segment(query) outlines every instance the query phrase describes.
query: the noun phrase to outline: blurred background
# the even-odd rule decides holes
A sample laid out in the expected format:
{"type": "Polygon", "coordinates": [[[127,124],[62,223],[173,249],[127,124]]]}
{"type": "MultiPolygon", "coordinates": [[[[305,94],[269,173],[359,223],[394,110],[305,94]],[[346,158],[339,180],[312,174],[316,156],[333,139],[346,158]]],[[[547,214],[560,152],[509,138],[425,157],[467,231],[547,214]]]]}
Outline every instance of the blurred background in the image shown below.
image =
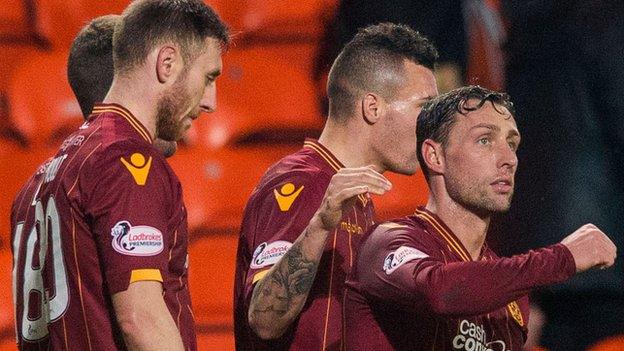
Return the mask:
{"type": "MultiPolygon", "coordinates": [[[[342,46],[364,25],[388,21],[408,24],[431,38],[442,54],[436,75],[441,92],[469,83],[509,92],[516,106],[517,120],[523,139],[519,152],[520,167],[517,176],[515,197],[510,213],[496,217],[487,240],[499,253],[509,255],[557,242],[584,223],[592,222],[604,230],[624,250],[624,5],[621,0],[438,0],[434,1],[406,0],[206,0],[230,26],[234,35],[233,45],[224,56],[224,72],[218,81],[218,111],[197,120],[175,156],[168,160],[182,181],[189,218],[190,236],[190,282],[201,350],[233,350],[232,291],[238,229],[246,199],[266,168],[283,156],[299,149],[305,137],[318,137],[327,111],[325,85],[328,69],[342,46]]],[[[111,13],[120,14],[128,0],[0,0],[0,185],[3,189],[0,196],[0,350],[15,350],[11,280],[12,263],[9,220],[11,203],[20,186],[82,121],[80,109],[67,82],[66,67],[69,45],[80,28],[94,17],[111,13]]],[[[584,274],[563,285],[537,291],[533,297],[532,331],[526,349],[569,350],[624,350],[624,272],[621,258],[614,268],[584,274]]],[[[390,194],[375,199],[379,220],[413,213],[414,207],[427,201],[427,188],[421,174],[411,177],[388,175],[395,186],[390,194]]]]}

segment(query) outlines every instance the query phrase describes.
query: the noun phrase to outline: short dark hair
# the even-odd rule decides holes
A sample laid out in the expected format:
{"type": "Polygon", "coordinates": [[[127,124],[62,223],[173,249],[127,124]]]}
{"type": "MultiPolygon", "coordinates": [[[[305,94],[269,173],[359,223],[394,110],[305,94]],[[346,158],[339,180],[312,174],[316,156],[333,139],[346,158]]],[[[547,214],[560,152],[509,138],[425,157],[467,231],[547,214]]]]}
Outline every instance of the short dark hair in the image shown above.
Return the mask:
{"type": "Polygon", "coordinates": [[[403,73],[405,59],[433,70],[438,56],[438,52],[430,41],[418,32],[403,24],[381,23],[360,29],[353,39],[346,44],[335,61],[330,71],[327,89],[330,102],[330,116],[340,121],[344,121],[352,112],[353,101],[363,92],[372,91],[381,95],[385,98],[391,98],[396,92],[398,85],[383,79],[388,69],[398,73],[403,73]]]}
{"type": "Polygon", "coordinates": [[[209,37],[217,39],[223,47],[228,45],[230,38],[228,29],[213,9],[200,0],[134,0],[122,14],[122,19],[117,28],[113,37],[114,63],[116,72],[126,72],[143,63],[152,49],[156,46],[171,40],[180,45],[181,54],[186,64],[192,62],[200,53],[197,49],[203,47],[204,40],[209,37]]]}
{"type": "Polygon", "coordinates": [[[79,32],[72,44],[68,60],[67,71],[69,83],[76,97],[85,118],[90,114],[95,103],[103,100],[111,86],[114,74],[112,51],[112,40],[115,27],[120,19],[119,15],[108,15],[94,19],[79,32]]]}
{"type": "Polygon", "coordinates": [[[498,108],[497,105],[506,108],[512,116],[516,115],[508,94],[494,91],[478,86],[465,86],[450,91],[444,94],[438,96],[425,103],[418,117],[417,124],[417,156],[424,174],[428,180],[429,174],[429,170],[422,155],[422,146],[425,140],[430,139],[440,143],[445,146],[447,145],[451,129],[455,122],[457,114],[464,115],[472,111],[476,111],[483,107],[486,102],[490,102],[496,111],[502,114],[506,113],[498,108]],[[466,104],[471,100],[478,100],[477,104],[473,106],[466,104]]]}

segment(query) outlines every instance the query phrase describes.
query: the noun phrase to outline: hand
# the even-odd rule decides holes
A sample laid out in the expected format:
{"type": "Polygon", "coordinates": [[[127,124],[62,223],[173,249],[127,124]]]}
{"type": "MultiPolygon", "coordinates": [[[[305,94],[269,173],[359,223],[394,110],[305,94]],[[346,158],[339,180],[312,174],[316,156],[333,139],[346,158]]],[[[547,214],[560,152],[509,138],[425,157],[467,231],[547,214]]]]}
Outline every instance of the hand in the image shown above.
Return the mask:
{"type": "Polygon", "coordinates": [[[577,273],[582,272],[594,267],[605,268],[609,267],[613,265],[616,257],[616,247],[612,241],[598,228],[592,224],[586,224],[565,238],[561,241],[571,252],[575,261],[577,273]]]}
{"type": "Polygon", "coordinates": [[[315,215],[322,228],[329,231],[334,229],[338,225],[343,213],[343,208],[347,208],[353,205],[359,194],[370,193],[381,195],[391,189],[392,185],[384,176],[374,170],[373,166],[356,168],[344,168],[339,170],[332,178],[329,184],[319,209],[315,215]]]}

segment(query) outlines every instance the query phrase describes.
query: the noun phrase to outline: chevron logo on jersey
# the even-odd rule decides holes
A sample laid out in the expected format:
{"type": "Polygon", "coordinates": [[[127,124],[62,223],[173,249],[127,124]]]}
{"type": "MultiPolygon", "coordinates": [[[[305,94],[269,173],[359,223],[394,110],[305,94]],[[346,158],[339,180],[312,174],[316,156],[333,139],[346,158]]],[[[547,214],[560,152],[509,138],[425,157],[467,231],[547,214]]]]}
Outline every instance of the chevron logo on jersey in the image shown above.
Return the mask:
{"type": "Polygon", "coordinates": [[[304,188],[302,185],[299,189],[295,190],[296,188],[293,183],[287,183],[282,186],[280,190],[274,189],[274,194],[277,201],[279,207],[282,212],[287,212],[290,208],[296,199],[304,188]]]}
{"type": "Polygon", "coordinates": [[[122,163],[128,170],[131,174],[136,183],[141,186],[145,185],[148,176],[152,161],[152,157],[150,156],[146,163],[145,156],[139,153],[135,153],[130,156],[130,161],[125,160],[122,156],[120,159],[122,163]]]}

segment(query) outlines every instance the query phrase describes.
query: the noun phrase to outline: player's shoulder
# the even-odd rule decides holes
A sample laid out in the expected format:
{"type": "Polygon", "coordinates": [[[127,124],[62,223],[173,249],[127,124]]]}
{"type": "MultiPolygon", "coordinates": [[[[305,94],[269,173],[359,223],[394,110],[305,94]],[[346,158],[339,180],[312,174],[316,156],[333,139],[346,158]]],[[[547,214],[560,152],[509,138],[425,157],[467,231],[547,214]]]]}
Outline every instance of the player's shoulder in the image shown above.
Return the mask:
{"type": "Polygon", "coordinates": [[[288,184],[292,184],[296,187],[304,186],[310,189],[325,189],[330,181],[332,175],[327,173],[305,149],[284,157],[272,165],[265,173],[258,184],[256,191],[261,192],[265,190],[271,191],[277,187],[284,186],[288,184]]]}
{"type": "Polygon", "coordinates": [[[140,185],[161,184],[173,184],[177,182],[177,178],[162,155],[150,144],[138,139],[129,137],[119,137],[102,142],[101,146],[86,161],[82,172],[86,174],[89,184],[104,184],[108,182],[117,183],[127,179],[129,183],[140,185]],[[123,174],[131,177],[121,176],[123,174]]]}
{"type": "Polygon", "coordinates": [[[148,164],[152,167],[166,167],[166,162],[164,158],[153,145],[141,140],[134,138],[121,136],[103,141],[101,146],[97,151],[93,159],[97,162],[104,166],[107,163],[117,164],[121,161],[124,165],[124,160],[128,163],[135,166],[140,167],[148,164]]]}
{"type": "Polygon", "coordinates": [[[420,222],[413,216],[406,216],[398,218],[379,223],[372,231],[371,236],[375,236],[384,237],[400,235],[419,235],[425,232],[425,229],[421,222],[420,222]]]}
{"type": "Polygon", "coordinates": [[[364,245],[374,247],[383,248],[396,247],[411,243],[426,244],[435,242],[426,228],[418,219],[413,216],[407,216],[383,222],[382,222],[373,227],[368,235],[364,245]]]}
{"type": "Polygon", "coordinates": [[[42,164],[41,164],[35,172],[22,186],[15,196],[12,203],[11,212],[11,218],[16,219],[24,212],[24,208],[30,206],[30,202],[33,198],[38,189],[46,170],[48,164],[50,163],[51,159],[49,159],[42,164]]]}

